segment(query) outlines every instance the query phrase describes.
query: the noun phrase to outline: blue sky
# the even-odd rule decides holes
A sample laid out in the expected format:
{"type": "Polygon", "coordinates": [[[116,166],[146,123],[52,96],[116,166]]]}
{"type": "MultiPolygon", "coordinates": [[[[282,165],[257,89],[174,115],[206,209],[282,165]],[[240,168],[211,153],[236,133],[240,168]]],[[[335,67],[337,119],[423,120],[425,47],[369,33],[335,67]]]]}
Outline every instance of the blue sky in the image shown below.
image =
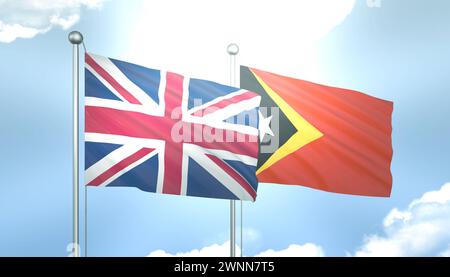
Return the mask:
{"type": "MultiPolygon", "coordinates": [[[[88,51],[157,68],[165,68],[188,75],[220,82],[228,82],[228,57],[225,50],[228,43],[235,42],[242,46],[237,62],[258,68],[325,84],[363,91],[371,95],[394,101],[393,128],[393,188],[391,198],[374,198],[334,194],[301,187],[260,184],[256,203],[244,203],[245,255],[254,255],[270,249],[283,250],[293,244],[304,253],[311,255],[341,256],[358,254],[399,255],[450,255],[450,235],[445,230],[450,224],[450,191],[442,185],[449,181],[450,131],[450,84],[448,80],[450,69],[450,2],[443,0],[424,1],[390,0],[375,1],[380,7],[370,7],[366,1],[275,1],[250,1],[237,6],[238,1],[224,1],[213,5],[205,1],[95,1],[88,5],[65,5],[65,1],[41,1],[42,5],[53,8],[38,12],[32,27],[26,18],[10,19],[7,10],[21,14],[24,9],[20,2],[0,1],[0,61],[0,256],[67,256],[67,247],[72,238],[71,163],[71,46],[67,40],[68,31],[76,29],[83,33],[88,51]],[[406,234],[424,242],[415,247],[406,234]],[[12,25],[18,38],[12,41],[8,30],[12,25]]],[[[157,249],[166,254],[184,253],[218,244],[215,250],[222,252],[228,239],[228,201],[151,194],[128,188],[89,189],[88,244],[89,256],[145,256],[157,249]]]]}

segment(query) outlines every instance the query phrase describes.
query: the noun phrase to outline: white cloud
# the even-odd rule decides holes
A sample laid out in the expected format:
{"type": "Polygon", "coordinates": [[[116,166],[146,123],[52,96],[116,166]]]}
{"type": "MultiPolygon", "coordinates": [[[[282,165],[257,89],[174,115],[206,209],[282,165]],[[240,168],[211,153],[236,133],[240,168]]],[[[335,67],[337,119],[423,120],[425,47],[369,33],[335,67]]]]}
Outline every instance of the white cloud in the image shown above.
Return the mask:
{"type": "MultiPolygon", "coordinates": [[[[356,250],[354,254],[347,253],[348,256],[433,256],[450,257],[450,183],[447,183],[438,190],[424,193],[420,198],[412,201],[406,209],[402,210],[395,208],[390,211],[383,221],[384,235],[372,235],[366,236],[364,244],[356,250]]],[[[302,245],[294,244],[289,245],[286,249],[277,250],[269,249],[254,256],[259,257],[324,257],[325,254],[321,246],[311,243],[307,243],[302,245]]],[[[174,254],[168,253],[162,250],[157,250],[150,253],[149,257],[164,256],[179,256],[184,257],[199,256],[203,257],[210,256],[225,257],[229,256],[229,241],[220,245],[215,244],[199,249],[174,254]]],[[[258,231],[253,229],[248,229],[245,233],[247,237],[243,242],[249,242],[261,239],[258,231]]],[[[237,253],[239,253],[239,247],[237,247],[237,253]]]]}
{"type": "Polygon", "coordinates": [[[443,257],[450,257],[450,245],[448,245],[448,248],[440,253],[439,254],[438,256],[443,257]]]}
{"type": "Polygon", "coordinates": [[[270,249],[262,252],[254,256],[257,257],[323,257],[325,256],[324,252],[321,247],[311,243],[307,243],[302,245],[292,244],[288,246],[288,248],[280,250],[274,250],[270,249]]]}
{"type": "MultiPolygon", "coordinates": [[[[172,256],[181,257],[230,257],[230,242],[226,241],[225,243],[221,244],[214,243],[214,244],[198,249],[194,249],[186,252],[179,252],[174,254],[161,250],[152,251],[148,256],[151,257],[174,257],[172,256]]],[[[307,243],[302,245],[292,244],[288,246],[288,248],[280,250],[274,250],[270,249],[262,252],[254,256],[263,257],[271,257],[269,256],[278,257],[321,257],[325,255],[321,247],[311,243],[307,243]]],[[[244,244],[248,245],[258,243],[262,237],[259,231],[253,228],[248,227],[244,228],[243,237],[244,244]]],[[[240,249],[239,245],[236,245],[236,255],[240,257],[240,249]]]]}
{"type": "Polygon", "coordinates": [[[412,215],[410,211],[400,211],[396,208],[393,208],[385,218],[383,222],[383,224],[386,228],[387,227],[393,224],[397,221],[406,221],[410,220],[412,215]]]}
{"type": "Polygon", "coordinates": [[[17,37],[24,38],[31,38],[35,36],[40,33],[44,33],[48,31],[49,30],[48,28],[44,29],[38,29],[29,27],[25,27],[19,24],[4,24],[1,20],[0,23],[0,42],[6,42],[6,43],[14,41],[17,37]]]}
{"type": "MultiPolygon", "coordinates": [[[[168,253],[163,250],[158,250],[154,251],[149,254],[150,257],[172,256],[191,257],[206,257],[210,256],[225,257],[229,257],[230,253],[230,242],[228,241],[222,244],[213,243],[213,244],[200,249],[195,249],[190,251],[173,254],[168,253]]],[[[245,227],[243,230],[243,241],[246,243],[256,243],[261,239],[261,235],[259,231],[253,228],[249,227],[245,227]]],[[[218,238],[215,238],[215,241],[223,241],[228,235],[228,233],[221,233],[218,238]]],[[[240,256],[240,247],[236,244],[236,252],[237,256],[240,256]]]]}
{"type": "Polygon", "coordinates": [[[365,238],[365,243],[356,251],[355,256],[450,256],[450,182],[442,186],[440,190],[427,192],[421,197],[411,202],[405,210],[401,211],[395,208],[386,217],[384,221],[384,235],[370,235],[365,238]]]}
{"type": "Polygon", "coordinates": [[[72,26],[77,22],[79,21],[80,17],[80,15],[78,14],[74,14],[67,17],[68,18],[63,18],[55,15],[51,16],[50,21],[50,23],[54,25],[59,26],[63,29],[66,30],[72,26]]]}
{"type": "Polygon", "coordinates": [[[100,8],[105,0],[0,0],[0,42],[9,43],[18,38],[31,38],[39,34],[46,33],[54,27],[59,27],[66,30],[79,21],[81,9],[84,7],[91,9],[100,8]]]}
{"type": "MultiPolygon", "coordinates": [[[[181,257],[230,257],[230,242],[228,241],[220,245],[215,244],[198,249],[194,249],[190,251],[186,252],[181,252],[174,254],[167,253],[163,250],[157,250],[150,253],[147,257],[174,257],[172,256],[181,257]]],[[[240,253],[240,249],[237,245],[236,249],[236,253],[239,257],[240,253]]]]}
{"type": "MultiPolygon", "coordinates": [[[[230,253],[230,245],[229,240],[221,245],[217,244],[210,245],[200,249],[196,249],[186,252],[181,252],[174,254],[168,253],[163,250],[157,250],[150,253],[147,257],[174,257],[172,256],[181,257],[229,257],[230,253]]],[[[323,257],[324,253],[321,247],[311,243],[307,243],[303,245],[291,244],[288,248],[280,250],[274,250],[270,249],[262,252],[254,256],[257,257],[323,257]]],[[[240,254],[240,248],[236,245],[236,255],[239,256],[240,254]]]]}
{"type": "Polygon", "coordinates": [[[416,205],[427,204],[440,204],[447,205],[450,200],[450,183],[448,183],[443,186],[442,186],[440,190],[427,192],[419,199],[414,200],[410,205],[410,208],[416,206],[416,205]]]}

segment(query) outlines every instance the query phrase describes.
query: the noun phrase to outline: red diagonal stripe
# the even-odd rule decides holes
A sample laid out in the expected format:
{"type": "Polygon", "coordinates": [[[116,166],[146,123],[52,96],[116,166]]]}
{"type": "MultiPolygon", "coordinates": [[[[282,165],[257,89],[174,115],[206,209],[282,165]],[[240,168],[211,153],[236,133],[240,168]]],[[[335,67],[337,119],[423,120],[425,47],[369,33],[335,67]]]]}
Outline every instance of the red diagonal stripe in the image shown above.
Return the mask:
{"type": "Polygon", "coordinates": [[[256,198],[256,192],[250,184],[237,172],[225,162],[215,156],[210,154],[206,154],[209,158],[221,168],[229,175],[235,180],[249,193],[253,200],[253,202],[256,198]]]}
{"type": "Polygon", "coordinates": [[[204,115],[212,113],[218,110],[226,107],[232,104],[235,104],[241,101],[247,100],[258,96],[258,95],[252,92],[247,91],[241,94],[234,96],[230,98],[224,99],[203,109],[196,112],[195,114],[197,115],[204,116],[204,115]]]}
{"type": "Polygon", "coordinates": [[[130,103],[133,104],[141,104],[135,97],[122,86],[104,69],[97,63],[94,60],[90,55],[86,54],[85,57],[85,62],[101,76],[118,92],[130,103]]]}
{"type": "Polygon", "coordinates": [[[126,167],[142,158],[146,155],[152,152],[155,149],[149,148],[142,148],[113,166],[101,174],[87,185],[92,186],[98,186],[113,176],[120,171],[126,168],[126,167]]]}

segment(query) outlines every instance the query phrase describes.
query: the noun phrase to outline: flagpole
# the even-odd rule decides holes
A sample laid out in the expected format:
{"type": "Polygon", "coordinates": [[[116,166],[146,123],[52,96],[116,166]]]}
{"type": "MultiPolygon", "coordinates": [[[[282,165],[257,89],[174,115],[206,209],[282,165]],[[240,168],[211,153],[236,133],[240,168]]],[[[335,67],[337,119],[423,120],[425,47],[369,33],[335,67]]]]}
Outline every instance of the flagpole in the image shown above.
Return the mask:
{"type": "Polygon", "coordinates": [[[243,202],[241,199],[240,204],[240,257],[243,257],[243,202]]]}
{"type": "Polygon", "coordinates": [[[83,37],[81,33],[77,31],[72,31],[68,37],[73,46],[73,108],[72,106],[73,112],[73,257],[80,257],[79,249],[79,192],[79,144],[79,46],[83,41],[83,37]]]}
{"type": "MultiPolygon", "coordinates": [[[[235,252],[236,240],[236,200],[230,200],[230,256],[235,258],[236,254],[235,252]]],[[[236,86],[236,56],[239,52],[239,48],[237,44],[232,43],[227,46],[227,51],[230,57],[230,86],[236,86]]]]}

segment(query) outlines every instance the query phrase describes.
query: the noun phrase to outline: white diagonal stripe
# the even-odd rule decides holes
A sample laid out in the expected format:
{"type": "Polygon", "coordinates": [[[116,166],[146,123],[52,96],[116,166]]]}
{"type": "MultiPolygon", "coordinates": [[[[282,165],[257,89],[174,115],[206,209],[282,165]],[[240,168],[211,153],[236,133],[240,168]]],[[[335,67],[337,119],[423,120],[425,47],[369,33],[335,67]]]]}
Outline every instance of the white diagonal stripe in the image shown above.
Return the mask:
{"type": "Polygon", "coordinates": [[[119,162],[141,149],[142,147],[135,145],[124,145],[113,151],[97,162],[88,168],[85,172],[85,181],[87,185],[93,180],[99,176],[104,172],[119,162]]]}
{"type": "Polygon", "coordinates": [[[241,102],[231,104],[223,108],[219,109],[216,110],[203,116],[204,119],[207,120],[218,121],[222,121],[239,114],[245,111],[248,111],[256,108],[260,106],[261,97],[259,96],[255,96],[255,97],[245,100],[239,101],[241,102]]]}
{"type": "MultiPolygon", "coordinates": [[[[210,159],[204,154],[200,152],[193,151],[189,151],[191,157],[201,166],[215,178],[224,186],[237,197],[242,200],[246,200],[255,201],[252,197],[236,180],[229,175],[219,166],[210,159]]],[[[190,144],[184,144],[184,147],[190,148],[190,144]]]]}
{"type": "Polygon", "coordinates": [[[206,108],[219,102],[224,100],[229,99],[238,95],[248,92],[249,91],[241,89],[239,90],[220,97],[218,97],[213,100],[198,106],[194,107],[188,111],[189,114],[193,114],[198,111],[206,108]]]}
{"type": "Polygon", "coordinates": [[[100,82],[116,96],[123,101],[126,101],[124,97],[116,90],[111,86],[109,82],[108,82],[92,68],[88,65],[90,64],[85,63],[85,68],[95,76],[100,82]]]}
{"type": "Polygon", "coordinates": [[[92,58],[98,64],[116,80],[119,84],[139,101],[143,105],[155,109],[160,110],[160,108],[156,102],[145,92],[138,86],[126,77],[126,76],[109,58],[92,54],[89,54],[92,58]]]}
{"type": "Polygon", "coordinates": [[[151,152],[140,159],[129,165],[125,168],[115,174],[101,184],[102,187],[106,186],[116,179],[118,178],[127,172],[131,170],[149,159],[156,155],[159,151],[156,149],[151,152]]]}

